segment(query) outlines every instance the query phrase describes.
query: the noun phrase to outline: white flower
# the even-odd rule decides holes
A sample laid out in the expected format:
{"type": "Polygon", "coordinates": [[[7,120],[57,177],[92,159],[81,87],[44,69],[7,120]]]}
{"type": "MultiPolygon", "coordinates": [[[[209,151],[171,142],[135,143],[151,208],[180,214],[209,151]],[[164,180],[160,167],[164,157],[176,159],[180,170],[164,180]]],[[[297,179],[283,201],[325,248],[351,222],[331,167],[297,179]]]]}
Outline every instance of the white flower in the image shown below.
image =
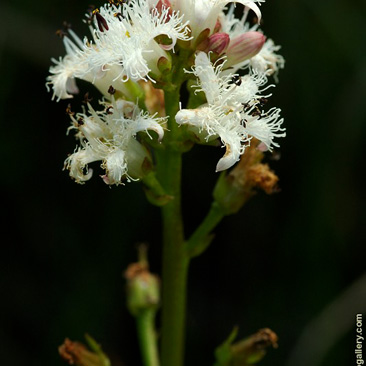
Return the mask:
{"type": "MultiPolygon", "coordinates": [[[[52,85],[53,93],[52,100],[56,97],[58,102],[61,99],[72,98],[73,94],[77,94],[79,91],[75,82],[75,75],[84,74],[84,80],[90,81],[92,79],[86,72],[86,66],[80,63],[79,57],[80,48],[67,37],[63,37],[63,42],[67,53],[65,57],[58,60],[53,58],[52,60],[56,65],[50,67],[50,73],[53,74],[48,76],[46,86],[48,90],[50,90],[49,85],[52,85]]],[[[82,46],[81,40],[71,31],[70,33],[73,37],[78,45],[82,46]]]]}
{"type": "Polygon", "coordinates": [[[124,81],[131,79],[135,81],[151,79],[149,72],[160,74],[156,64],[161,57],[169,59],[168,51],[173,49],[178,39],[183,40],[189,40],[187,23],[182,24],[182,17],[176,12],[171,13],[165,8],[159,13],[156,8],[150,9],[147,0],[131,0],[119,7],[107,5],[100,8],[100,14],[108,25],[108,30],[99,28],[95,24],[94,35],[94,43],[84,43],[83,52],[87,55],[86,60],[90,68],[101,67],[106,70],[115,65],[121,67],[121,71],[115,78],[124,81]],[[170,45],[159,45],[155,38],[162,35],[167,36],[171,41],[170,45]]]}
{"type": "Polygon", "coordinates": [[[97,112],[88,104],[88,113],[78,113],[75,117],[71,116],[72,122],[70,129],[78,129],[77,137],[80,139],[80,145],[73,154],[68,157],[65,162],[65,168],[70,171],[70,176],[75,179],[77,183],[82,183],[90,179],[92,175],[92,170],[88,168],[88,164],[95,161],[102,161],[102,166],[106,171],[103,180],[108,184],[120,184],[124,176],[128,180],[141,178],[143,174],[142,167],[144,160],[149,158],[149,154],[145,147],[135,139],[138,132],[144,132],[148,133],[148,129],[157,133],[159,141],[163,138],[164,131],[161,125],[166,119],[151,116],[146,112],[140,111],[137,106],[132,103],[121,100],[115,101],[112,97],[112,104],[103,102],[105,110],[101,112],[97,112]]]}
{"type": "Polygon", "coordinates": [[[70,29],[69,33],[73,40],[66,36],[62,39],[67,53],[65,57],[58,60],[51,59],[57,65],[49,67],[51,75],[48,76],[46,86],[49,91],[51,84],[53,91],[53,99],[57,98],[57,100],[71,98],[79,92],[75,80],[76,78],[93,83],[105,97],[110,98],[108,91],[109,87],[112,86],[131,99],[134,99],[130,92],[127,84],[120,82],[116,82],[116,78],[122,71],[121,66],[115,65],[107,69],[100,66],[90,68],[86,53],[81,51],[85,46],[78,36],[70,29]]]}
{"type": "Polygon", "coordinates": [[[265,74],[255,73],[240,78],[240,82],[232,83],[233,77],[239,78],[237,75],[223,74],[224,62],[214,67],[205,53],[201,52],[196,55],[195,66],[192,71],[198,79],[197,91],[202,91],[206,94],[207,104],[196,109],[181,109],[176,116],[177,124],[187,124],[200,133],[204,133],[207,140],[220,137],[226,149],[225,155],[218,162],[216,171],[228,169],[238,161],[253,136],[262,141],[270,151],[273,146],[279,146],[272,140],[276,137],[285,137],[285,130],[280,127],[283,121],[279,115],[280,109],[273,108],[265,114],[258,106],[261,95],[268,87],[260,89],[267,81],[265,74]]]}
{"type": "Polygon", "coordinates": [[[189,40],[187,23],[182,23],[182,16],[165,8],[160,12],[156,9],[150,9],[147,0],[132,0],[120,6],[108,5],[100,8],[99,12],[93,16],[94,28],[91,27],[92,41],[85,37],[83,41],[71,30],[69,30],[70,37],[66,36],[63,39],[67,54],[63,59],[52,60],[56,65],[50,68],[51,75],[47,78],[47,89],[51,84],[53,91],[53,98],[57,97],[57,100],[69,98],[78,91],[74,79],[77,78],[91,82],[102,92],[105,97],[109,97],[108,90],[111,85],[135,102],[128,81],[152,80],[148,73],[160,74],[157,64],[160,57],[170,59],[169,50],[173,50],[177,40],[189,40]],[[169,45],[161,45],[154,39],[159,36],[166,36],[171,40],[169,45]]]}
{"type": "Polygon", "coordinates": [[[239,3],[245,6],[246,8],[254,11],[259,22],[261,18],[261,13],[259,7],[255,4],[263,2],[266,0],[239,0],[235,1],[225,0],[169,0],[172,4],[173,9],[179,9],[184,15],[184,19],[189,21],[194,37],[198,36],[202,30],[208,28],[212,31],[220,14],[221,14],[225,6],[229,3],[239,3]]]}

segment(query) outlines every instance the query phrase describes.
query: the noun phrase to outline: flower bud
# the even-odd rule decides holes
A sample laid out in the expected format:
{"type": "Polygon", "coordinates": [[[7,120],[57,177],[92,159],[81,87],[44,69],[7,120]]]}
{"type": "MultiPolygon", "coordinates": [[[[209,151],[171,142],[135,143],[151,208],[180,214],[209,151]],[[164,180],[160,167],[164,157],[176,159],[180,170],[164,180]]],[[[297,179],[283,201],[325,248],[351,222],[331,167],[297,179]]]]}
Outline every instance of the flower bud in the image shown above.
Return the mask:
{"type": "Polygon", "coordinates": [[[164,9],[169,9],[168,12],[168,16],[166,21],[169,21],[173,12],[171,4],[172,3],[168,0],[159,0],[155,6],[160,15],[162,13],[164,9]]]}
{"type": "Polygon", "coordinates": [[[266,348],[270,347],[277,348],[278,337],[273,331],[268,328],[261,329],[254,334],[240,341],[233,343],[238,334],[238,329],[236,326],[229,336],[215,351],[216,362],[214,366],[246,366],[258,363],[266,354],[266,348]]]}
{"type": "Polygon", "coordinates": [[[250,31],[240,35],[236,37],[231,40],[226,52],[227,56],[227,62],[224,67],[229,67],[240,63],[246,60],[251,58],[260,52],[265,42],[266,38],[262,33],[254,31],[250,31]]]}
{"type": "Polygon", "coordinates": [[[223,53],[227,48],[230,42],[230,38],[228,34],[226,33],[215,33],[210,36],[203,41],[197,48],[197,50],[203,51],[207,53],[211,51],[219,55],[223,53]]]}
{"type": "Polygon", "coordinates": [[[95,341],[94,339],[87,335],[86,334],[86,339],[90,347],[93,351],[88,350],[86,346],[81,343],[72,341],[70,339],[66,338],[63,344],[58,348],[60,356],[67,362],[71,365],[82,366],[110,366],[110,362],[108,358],[102,351],[99,345],[95,341]]]}
{"type": "Polygon", "coordinates": [[[130,264],[125,272],[125,276],[127,280],[127,306],[132,315],[137,316],[143,311],[149,309],[155,310],[159,306],[160,298],[159,281],[158,277],[149,272],[148,265],[146,258],[146,248],[142,245],[139,249],[140,254],[140,258],[139,262],[130,264]]]}

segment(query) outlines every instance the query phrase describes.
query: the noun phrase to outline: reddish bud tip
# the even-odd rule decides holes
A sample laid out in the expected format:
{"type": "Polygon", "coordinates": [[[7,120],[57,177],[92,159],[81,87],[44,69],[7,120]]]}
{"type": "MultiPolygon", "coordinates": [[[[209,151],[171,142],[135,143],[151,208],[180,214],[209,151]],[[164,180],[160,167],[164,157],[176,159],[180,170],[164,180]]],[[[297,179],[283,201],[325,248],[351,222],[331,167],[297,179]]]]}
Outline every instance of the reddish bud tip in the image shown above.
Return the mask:
{"type": "Polygon", "coordinates": [[[216,53],[218,55],[222,54],[227,48],[230,42],[230,38],[228,34],[226,33],[215,33],[204,40],[196,49],[207,53],[211,51],[216,53]]]}
{"type": "Polygon", "coordinates": [[[171,2],[168,0],[159,0],[155,6],[156,10],[161,14],[162,13],[164,9],[169,9],[168,12],[167,22],[168,21],[169,21],[173,12],[172,9],[171,2]]]}
{"type": "Polygon", "coordinates": [[[262,33],[254,31],[250,31],[240,35],[231,40],[226,52],[228,59],[226,66],[227,67],[240,63],[246,60],[251,58],[260,52],[265,42],[266,38],[262,33]]]}

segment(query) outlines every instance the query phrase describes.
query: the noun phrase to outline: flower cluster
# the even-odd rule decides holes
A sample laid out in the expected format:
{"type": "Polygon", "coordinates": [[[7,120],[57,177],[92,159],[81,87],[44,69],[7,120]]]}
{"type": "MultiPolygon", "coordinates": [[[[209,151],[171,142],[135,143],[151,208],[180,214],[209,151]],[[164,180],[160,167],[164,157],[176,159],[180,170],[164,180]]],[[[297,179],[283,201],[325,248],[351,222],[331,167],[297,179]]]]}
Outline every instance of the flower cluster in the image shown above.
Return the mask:
{"type": "Polygon", "coordinates": [[[257,107],[267,99],[260,94],[267,88],[260,89],[267,81],[266,74],[254,72],[243,77],[233,74],[222,75],[225,62],[214,67],[206,53],[200,52],[196,57],[193,72],[198,79],[197,91],[204,91],[207,100],[206,104],[196,109],[181,109],[176,116],[177,124],[189,124],[200,133],[204,132],[206,140],[220,137],[226,149],[225,156],[218,161],[216,171],[221,171],[229,168],[239,160],[251,138],[255,137],[264,143],[266,149],[279,145],[273,141],[274,137],[284,137],[285,133],[281,126],[283,120],[279,118],[279,109],[273,108],[265,113],[257,107]]]}
{"type": "Polygon", "coordinates": [[[138,132],[144,132],[148,134],[149,130],[157,132],[158,140],[162,139],[164,132],[161,125],[165,119],[150,115],[146,112],[140,111],[138,107],[132,103],[122,100],[115,101],[113,97],[111,103],[103,102],[105,110],[97,113],[90,104],[88,105],[89,113],[78,113],[75,117],[71,115],[72,124],[70,128],[78,131],[76,135],[80,141],[80,147],[65,160],[65,167],[70,170],[70,176],[81,184],[92,177],[92,170],[88,168],[88,164],[97,161],[102,161],[102,165],[106,172],[102,177],[107,184],[119,184],[124,176],[130,179],[139,179],[143,174],[143,168],[145,160],[150,160],[149,151],[135,139],[138,132]]]}
{"type": "Polygon", "coordinates": [[[174,123],[187,128],[179,128],[186,139],[208,143],[214,139],[220,139],[227,150],[216,166],[217,171],[228,169],[238,161],[253,137],[261,141],[263,149],[271,149],[278,146],[276,138],[285,136],[279,109],[272,108],[264,112],[263,108],[268,97],[268,79],[273,75],[276,81],[278,72],[284,65],[284,59],[276,52],[280,49],[259,30],[259,26],[248,21],[248,14],[253,11],[259,24],[261,17],[259,6],[265,0],[133,0],[121,1],[112,0],[98,9],[89,10],[85,22],[89,24],[91,37],[80,38],[70,29],[62,33],[66,54],[63,58],[53,59],[46,85],[57,101],[70,98],[79,92],[75,79],[91,82],[101,93],[103,110],[95,111],[91,105],[83,113],[71,114],[72,125],[70,129],[76,131],[79,144],[74,153],[65,160],[65,166],[77,183],[82,183],[91,178],[92,170],[87,167],[91,162],[100,161],[105,173],[102,177],[105,183],[118,185],[125,179],[129,180],[142,179],[146,173],[146,162],[153,166],[152,150],[159,144],[164,146],[166,136],[171,132],[168,123],[174,123]],[[189,103],[173,115],[165,115],[164,95],[186,80],[189,87],[189,103]],[[234,16],[235,3],[241,4],[243,10],[240,19],[234,16]]]}

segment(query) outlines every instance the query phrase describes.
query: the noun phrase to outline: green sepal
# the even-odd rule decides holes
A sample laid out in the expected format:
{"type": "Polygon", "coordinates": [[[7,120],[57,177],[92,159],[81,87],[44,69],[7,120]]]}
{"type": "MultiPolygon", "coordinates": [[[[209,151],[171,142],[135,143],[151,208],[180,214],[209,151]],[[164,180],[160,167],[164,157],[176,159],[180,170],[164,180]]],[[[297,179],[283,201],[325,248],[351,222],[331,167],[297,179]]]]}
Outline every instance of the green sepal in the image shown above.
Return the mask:
{"type": "Polygon", "coordinates": [[[170,60],[165,57],[160,57],[157,63],[158,68],[159,70],[162,74],[166,74],[170,72],[172,67],[172,63],[171,60],[170,60]]]}
{"type": "Polygon", "coordinates": [[[193,109],[197,108],[203,104],[207,103],[206,94],[202,91],[194,93],[197,89],[195,86],[197,83],[196,79],[189,79],[187,82],[187,89],[189,93],[189,98],[187,106],[188,109],[193,109]]]}
{"type": "Polygon", "coordinates": [[[213,366],[229,366],[231,365],[232,357],[231,345],[237,336],[238,332],[238,327],[234,327],[228,338],[218,347],[216,348],[215,353],[216,362],[213,366]]]}
{"type": "Polygon", "coordinates": [[[150,203],[156,206],[160,207],[165,205],[169,202],[175,197],[167,194],[156,177],[156,173],[152,171],[141,179],[144,185],[144,190],[147,198],[150,203]]]}
{"type": "MultiPolygon", "coordinates": [[[[138,103],[140,108],[144,108],[145,93],[144,92],[143,88],[137,83],[131,80],[128,80],[124,82],[124,87],[128,90],[128,94],[126,95],[129,100],[135,103],[137,102],[138,103]]],[[[119,99],[120,97],[118,89],[116,92],[115,99],[119,99]]]]}
{"type": "Polygon", "coordinates": [[[196,47],[199,51],[200,47],[201,49],[203,48],[199,46],[206,41],[205,40],[209,37],[211,30],[208,28],[204,28],[206,29],[202,30],[200,34],[196,37],[195,44],[195,49],[196,47]]]}
{"type": "Polygon", "coordinates": [[[237,213],[244,204],[254,193],[253,191],[246,187],[237,185],[235,183],[232,176],[227,174],[225,171],[220,174],[220,176],[214,188],[213,195],[215,200],[221,207],[225,215],[229,215],[237,213]]]}
{"type": "Polygon", "coordinates": [[[101,347],[100,344],[97,343],[95,339],[90,336],[90,335],[86,333],[84,336],[87,343],[91,350],[95,352],[98,355],[103,366],[110,366],[111,364],[110,360],[109,359],[105,353],[103,352],[101,347]]]}

